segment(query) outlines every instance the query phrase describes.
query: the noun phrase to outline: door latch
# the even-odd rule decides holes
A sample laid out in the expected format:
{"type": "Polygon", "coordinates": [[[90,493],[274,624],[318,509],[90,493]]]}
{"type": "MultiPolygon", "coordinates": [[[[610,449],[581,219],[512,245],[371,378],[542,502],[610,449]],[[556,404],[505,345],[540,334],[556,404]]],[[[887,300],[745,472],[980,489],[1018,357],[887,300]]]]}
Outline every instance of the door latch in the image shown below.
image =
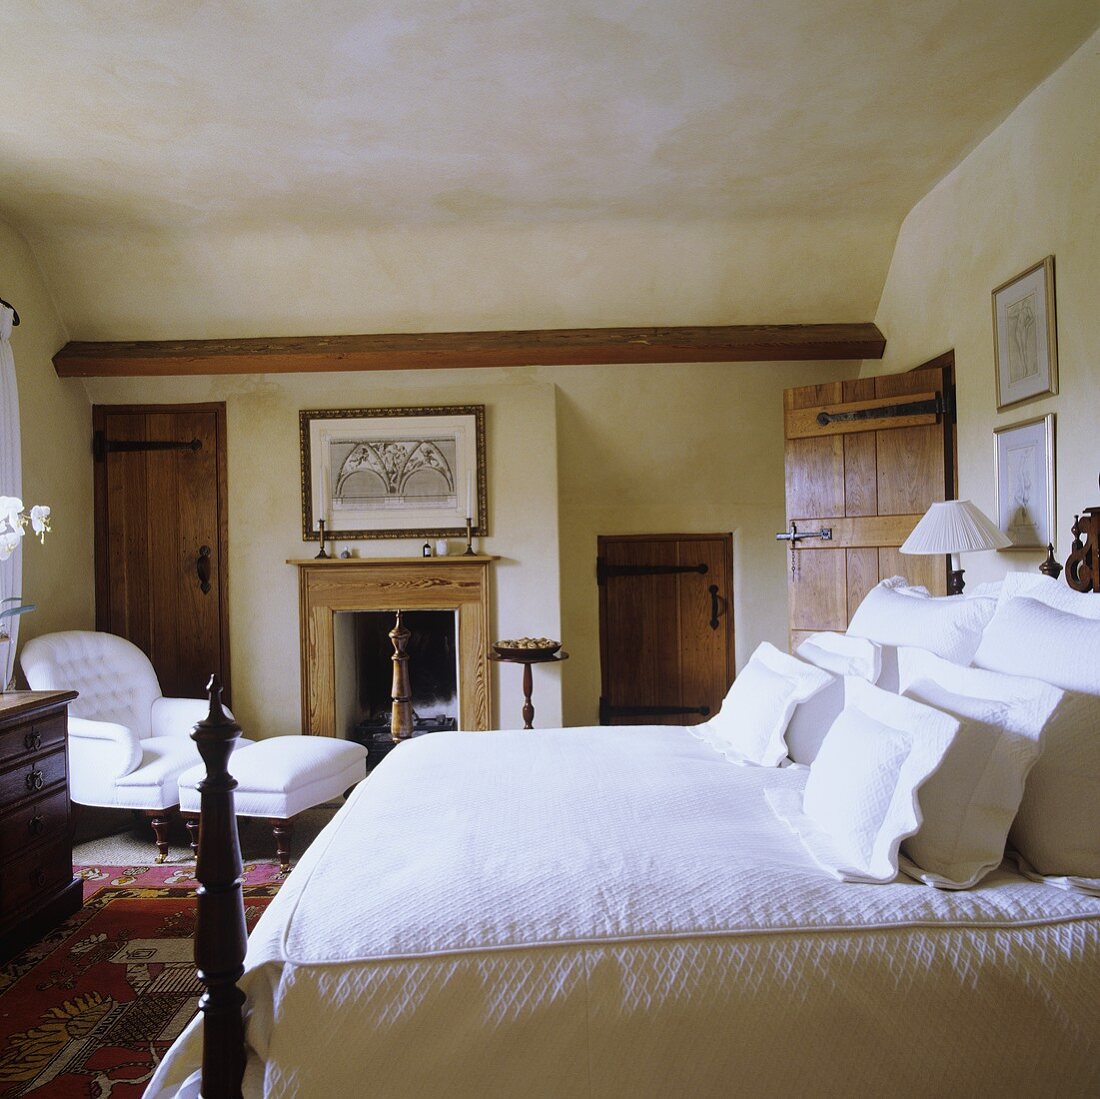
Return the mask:
{"type": "Polygon", "coordinates": [[[789,531],[780,532],[775,535],[776,540],[788,541],[794,544],[803,539],[815,538],[824,541],[831,541],[833,534],[832,528],[824,527],[817,531],[799,531],[795,522],[791,520],[789,531]]]}

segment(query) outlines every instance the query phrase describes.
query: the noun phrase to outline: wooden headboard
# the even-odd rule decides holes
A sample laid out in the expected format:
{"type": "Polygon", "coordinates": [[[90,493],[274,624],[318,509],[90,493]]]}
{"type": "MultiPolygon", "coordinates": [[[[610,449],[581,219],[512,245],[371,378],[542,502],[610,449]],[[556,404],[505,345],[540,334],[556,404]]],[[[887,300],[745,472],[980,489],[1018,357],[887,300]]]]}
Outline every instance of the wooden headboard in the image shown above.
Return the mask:
{"type": "Polygon", "coordinates": [[[1100,507],[1089,507],[1081,514],[1076,515],[1072,530],[1074,537],[1070,553],[1065,566],[1067,583],[1078,592],[1100,592],[1100,507]]]}

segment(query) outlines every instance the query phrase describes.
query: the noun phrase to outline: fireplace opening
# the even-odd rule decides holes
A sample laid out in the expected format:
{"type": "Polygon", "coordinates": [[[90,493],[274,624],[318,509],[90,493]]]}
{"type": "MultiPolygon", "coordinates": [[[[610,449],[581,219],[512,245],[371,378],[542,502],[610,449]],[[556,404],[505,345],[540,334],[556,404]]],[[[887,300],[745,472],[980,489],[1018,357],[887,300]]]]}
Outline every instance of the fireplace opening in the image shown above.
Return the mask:
{"type": "MultiPolygon", "coordinates": [[[[390,736],[394,648],[389,635],[396,621],[394,611],[337,612],[335,619],[337,730],[346,738],[365,744],[370,752],[369,763],[374,763],[394,745],[390,736]]],[[[403,610],[402,621],[411,634],[406,646],[413,712],[413,735],[458,729],[457,616],[453,610],[403,610]]]]}

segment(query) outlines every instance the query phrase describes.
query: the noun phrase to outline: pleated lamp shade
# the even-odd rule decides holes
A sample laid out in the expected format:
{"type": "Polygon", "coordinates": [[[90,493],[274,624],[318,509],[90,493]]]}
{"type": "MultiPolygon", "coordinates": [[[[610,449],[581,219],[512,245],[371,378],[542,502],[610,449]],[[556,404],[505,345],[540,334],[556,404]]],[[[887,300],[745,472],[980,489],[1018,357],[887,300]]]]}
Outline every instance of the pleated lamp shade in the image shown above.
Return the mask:
{"type": "Polygon", "coordinates": [[[1011,541],[970,500],[951,500],[932,504],[900,548],[900,552],[908,554],[952,554],[1005,548],[1011,545],[1011,541]]]}

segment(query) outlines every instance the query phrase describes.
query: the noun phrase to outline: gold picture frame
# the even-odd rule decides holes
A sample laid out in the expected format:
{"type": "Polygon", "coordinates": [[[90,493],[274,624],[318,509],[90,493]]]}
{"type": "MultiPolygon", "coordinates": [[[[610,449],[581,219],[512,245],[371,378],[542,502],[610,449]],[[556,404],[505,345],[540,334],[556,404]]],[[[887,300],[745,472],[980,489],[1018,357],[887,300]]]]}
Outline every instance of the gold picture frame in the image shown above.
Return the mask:
{"type": "Polygon", "coordinates": [[[994,457],[996,500],[995,514],[997,526],[1013,543],[1004,550],[1044,550],[1056,541],[1055,492],[1055,414],[1048,414],[994,429],[994,457]]]}
{"type": "Polygon", "coordinates": [[[484,405],[302,410],[299,414],[303,541],[319,541],[318,519],[325,517],[327,538],[342,540],[465,537],[467,516],[471,519],[473,536],[488,534],[484,405]]]}
{"type": "Polygon", "coordinates": [[[1055,297],[1054,256],[1050,255],[992,290],[994,351],[997,407],[999,411],[1038,397],[1058,393],[1056,310],[1055,297]]]}

